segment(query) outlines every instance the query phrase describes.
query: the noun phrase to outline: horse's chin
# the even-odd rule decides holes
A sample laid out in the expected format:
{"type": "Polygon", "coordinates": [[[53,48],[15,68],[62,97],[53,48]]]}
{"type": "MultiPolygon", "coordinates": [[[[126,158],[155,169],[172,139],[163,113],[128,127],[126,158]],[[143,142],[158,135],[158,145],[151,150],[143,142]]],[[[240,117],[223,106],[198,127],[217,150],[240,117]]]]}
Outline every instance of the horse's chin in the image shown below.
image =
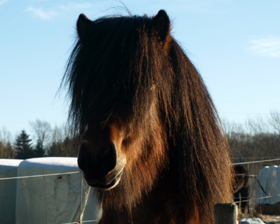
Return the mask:
{"type": "Polygon", "coordinates": [[[97,189],[102,190],[110,190],[116,187],[119,183],[121,179],[123,172],[123,170],[121,170],[116,176],[109,181],[106,181],[106,182],[94,179],[92,179],[83,172],[85,179],[88,185],[97,189]]]}
{"type": "Polygon", "coordinates": [[[110,190],[116,187],[119,183],[121,179],[122,173],[121,171],[121,174],[114,179],[113,178],[112,182],[106,185],[105,185],[101,183],[93,183],[95,184],[88,183],[90,186],[100,190],[110,190]]]}

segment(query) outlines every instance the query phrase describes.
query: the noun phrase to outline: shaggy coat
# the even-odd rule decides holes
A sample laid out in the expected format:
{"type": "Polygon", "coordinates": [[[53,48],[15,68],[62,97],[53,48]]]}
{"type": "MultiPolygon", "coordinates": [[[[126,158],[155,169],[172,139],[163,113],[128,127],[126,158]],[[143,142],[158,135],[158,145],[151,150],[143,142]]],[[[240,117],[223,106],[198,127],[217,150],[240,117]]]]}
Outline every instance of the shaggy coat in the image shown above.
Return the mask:
{"type": "Polygon", "coordinates": [[[77,22],[78,39],[69,60],[63,83],[69,88],[70,104],[69,118],[74,129],[81,138],[81,143],[78,159],[78,163],[88,184],[99,189],[99,202],[103,209],[103,214],[99,224],[144,224],[188,224],[192,223],[199,224],[214,223],[214,204],[229,202],[232,189],[230,161],[227,149],[228,145],[212,100],[201,77],[187,56],[171,34],[169,16],[162,10],[152,18],[146,16],[106,17],[91,21],[81,14],[77,22]]]}

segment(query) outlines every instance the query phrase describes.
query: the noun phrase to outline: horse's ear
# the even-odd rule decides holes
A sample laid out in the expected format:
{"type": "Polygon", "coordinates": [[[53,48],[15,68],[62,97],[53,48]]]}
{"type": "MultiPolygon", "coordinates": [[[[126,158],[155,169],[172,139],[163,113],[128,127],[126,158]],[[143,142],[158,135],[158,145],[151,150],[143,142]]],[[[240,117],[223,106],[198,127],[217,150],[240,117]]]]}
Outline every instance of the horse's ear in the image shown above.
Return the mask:
{"type": "Polygon", "coordinates": [[[159,40],[166,51],[168,51],[169,47],[169,43],[171,40],[172,39],[170,35],[170,22],[169,18],[167,14],[164,10],[160,10],[157,15],[153,17],[152,22],[153,20],[153,25],[159,36],[159,40]]]}
{"type": "Polygon", "coordinates": [[[84,14],[80,14],[80,15],[77,21],[77,31],[80,38],[81,38],[83,34],[87,28],[90,23],[92,23],[84,14]]]}

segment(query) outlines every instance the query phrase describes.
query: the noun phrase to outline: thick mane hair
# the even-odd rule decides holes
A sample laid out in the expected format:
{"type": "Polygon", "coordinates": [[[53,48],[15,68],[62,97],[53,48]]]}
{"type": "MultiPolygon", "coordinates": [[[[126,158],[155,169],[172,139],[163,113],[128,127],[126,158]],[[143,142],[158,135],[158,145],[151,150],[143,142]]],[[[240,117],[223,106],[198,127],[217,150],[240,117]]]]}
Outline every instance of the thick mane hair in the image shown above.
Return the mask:
{"type": "Polygon", "coordinates": [[[138,206],[144,205],[144,201],[153,195],[149,202],[157,201],[159,217],[152,223],[214,223],[214,204],[223,203],[230,201],[231,185],[231,172],[227,141],[215,107],[200,75],[182,49],[170,33],[170,23],[165,21],[159,21],[163,28],[155,25],[154,18],[135,16],[123,17],[104,17],[91,22],[85,27],[78,31],[79,37],[69,60],[68,65],[64,78],[64,83],[68,85],[71,102],[69,117],[74,130],[81,136],[85,133],[93,118],[101,121],[104,126],[114,117],[119,117],[128,124],[126,132],[132,135],[143,135],[142,141],[137,141],[137,148],[127,149],[128,153],[134,153],[138,150],[142,152],[141,158],[131,165],[127,164],[120,182],[118,186],[109,191],[100,191],[99,199],[105,209],[103,213],[109,215],[111,210],[124,212],[132,223],[139,223],[132,218],[138,206]],[[154,107],[155,114],[147,114],[154,107]]]}

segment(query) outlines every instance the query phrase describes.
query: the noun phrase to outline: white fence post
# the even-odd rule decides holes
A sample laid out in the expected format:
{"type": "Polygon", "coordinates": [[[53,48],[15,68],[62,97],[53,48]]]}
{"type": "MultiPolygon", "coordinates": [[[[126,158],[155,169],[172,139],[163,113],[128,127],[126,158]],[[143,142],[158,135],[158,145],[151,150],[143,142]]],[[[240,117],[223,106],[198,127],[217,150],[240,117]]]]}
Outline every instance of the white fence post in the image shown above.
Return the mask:
{"type": "Polygon", "coordinates": [[[215,224],[238,224],[238,219],[237,221],[238,213],[238,208],[236,204],[234,203],[229,203],[227,204],[216,204],[214,208],[215,224]]]}

